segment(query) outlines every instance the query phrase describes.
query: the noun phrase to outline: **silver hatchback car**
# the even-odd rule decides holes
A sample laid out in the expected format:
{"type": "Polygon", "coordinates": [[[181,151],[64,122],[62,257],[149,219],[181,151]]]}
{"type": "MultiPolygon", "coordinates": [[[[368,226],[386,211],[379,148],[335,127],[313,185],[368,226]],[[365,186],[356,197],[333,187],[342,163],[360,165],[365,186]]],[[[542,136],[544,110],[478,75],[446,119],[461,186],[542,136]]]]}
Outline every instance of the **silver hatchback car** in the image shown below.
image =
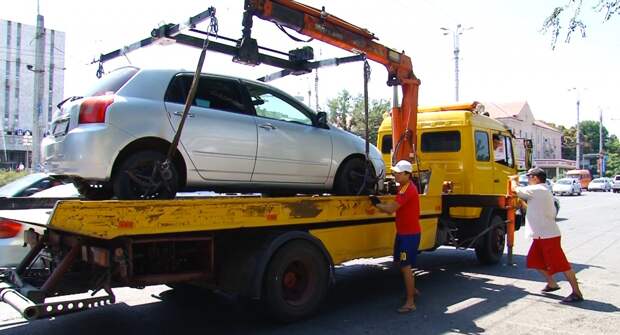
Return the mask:
{"type": "Polygon", "coordinates": [[[103,78],[83,96],[68,98],[53,116],[49,134],[42,142],[42,155],[47,172],[71,178],[83,196],[90,199],[106,199],[114,196],[120,199],[172,198],[178,190],[212,190],[222,192],[260,192],[277,195],[324,192],[339,194],[354,194],[367,193],[382,187],[385,168],[379,151],[371,144],[369,163],[365,159],[365,141],[359,137],[327,124],[325,112],[316,113],[289,95],[264,83],[226,76],[203,74],[180,139],[164,182],[159,182],[155,166],[164,160],[178,126],[194,73],[176,70],[139,69],[134,67],[125,67],[112,72],[103,78]]]}

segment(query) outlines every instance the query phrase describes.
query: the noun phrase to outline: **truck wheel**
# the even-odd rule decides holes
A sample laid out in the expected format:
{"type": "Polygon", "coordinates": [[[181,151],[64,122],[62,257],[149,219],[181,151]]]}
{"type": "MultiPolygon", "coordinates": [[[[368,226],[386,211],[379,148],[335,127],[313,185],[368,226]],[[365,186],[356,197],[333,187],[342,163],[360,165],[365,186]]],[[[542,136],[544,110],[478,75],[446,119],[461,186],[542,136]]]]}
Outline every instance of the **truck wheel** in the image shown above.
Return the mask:
{"type": "Polygon", "coordinates": [[[139,151],[127,156],[113,176],[113,187],[114,193],[118,199],[170,199],[174,198],[179,186],[179,176],[174,165],[170,165],[170,178],[166,184],[161,175],[153,172],[156,163],[165,161],[165,155],[156,151],[139,151]]]}
{"type": "MultiPolygon", "coordinates": [[[[368,180],[366,181],[366,185],[364,185],[364,177],[366,172],[367,164],[363,159],[358,158],[354,158],[346,161],[339,172],[334,183],[334,194],[343,195],[371,194],[375,189],[374,181],[368,180]]],[[[372,166],[369,166],[371,179],[375,178],[374,172],[372,166]]]]}
{"type": "Polygon", "coordinates": [[[299,240],[287,243],[281,249],[276,252],[270,261],[264,276],[263,298],[267,308],[275,319],[284,322],[291,322],[310,315],[315,312],[326,295],[328,284],[329,265],[321,251],[309,242],[299,240]]]}
{"type": "Polygon", "coordinates": [[[494,215],[490,222],[490,226],[495,226],[485,234],[478,242],[475,248],[476,256],[480,263],[488,265],[498,264],[503,254],[505,243],[505,229],[502,218],[494,215]]]}

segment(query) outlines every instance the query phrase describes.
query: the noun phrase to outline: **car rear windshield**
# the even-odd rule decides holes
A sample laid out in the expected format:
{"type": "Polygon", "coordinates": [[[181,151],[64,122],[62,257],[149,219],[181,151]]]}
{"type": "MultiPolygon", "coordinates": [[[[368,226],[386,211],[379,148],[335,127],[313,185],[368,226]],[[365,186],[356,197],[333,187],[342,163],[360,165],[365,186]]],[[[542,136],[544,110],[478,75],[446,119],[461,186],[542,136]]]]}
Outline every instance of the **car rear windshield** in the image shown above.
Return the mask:
{"type": "Polygon", "coordinates": [[[82,95],[86,97],[106,95],[115,93],[137,73],[140,69],[133,67],[124,67],[109,73],[100,79],[82,95]]]}
{"type": "Polygon", "coordinates": [[[457,131],[445,131],[443,132],[427,132],[422,134],[421,139],[421,148],[422,152],[459,152],[461,145],[460,133],[457,131]]]}
{"type": "Polygon", "coordinates": [[[559,184],[568,185],[572,184],[572,181],[570,180],[563,179],[565,180],[560,180],[556,183],[559,184]]]}

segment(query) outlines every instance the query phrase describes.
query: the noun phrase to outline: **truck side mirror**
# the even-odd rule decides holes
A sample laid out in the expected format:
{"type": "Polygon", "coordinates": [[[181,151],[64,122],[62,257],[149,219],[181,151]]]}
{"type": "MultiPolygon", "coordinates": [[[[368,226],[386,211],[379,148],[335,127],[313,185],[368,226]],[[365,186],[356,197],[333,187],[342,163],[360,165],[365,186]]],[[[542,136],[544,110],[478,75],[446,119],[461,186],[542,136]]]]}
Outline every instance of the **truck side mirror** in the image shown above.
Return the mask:
{"type": "Polygon", "coordinates": [[[322,128],[327,128],[328,124],[327,123],[327,113],[325,112],[318,112],[317,115],[317,125],[322,128]]]}
{"type": "Polygon", "coordinates": [[[531,139],[524,139],[523,142],[524,146],[525,158],[524,160],[525,170],[529,170],[533,166],[532,151],[533,147],[533,143],[531,139]]]}

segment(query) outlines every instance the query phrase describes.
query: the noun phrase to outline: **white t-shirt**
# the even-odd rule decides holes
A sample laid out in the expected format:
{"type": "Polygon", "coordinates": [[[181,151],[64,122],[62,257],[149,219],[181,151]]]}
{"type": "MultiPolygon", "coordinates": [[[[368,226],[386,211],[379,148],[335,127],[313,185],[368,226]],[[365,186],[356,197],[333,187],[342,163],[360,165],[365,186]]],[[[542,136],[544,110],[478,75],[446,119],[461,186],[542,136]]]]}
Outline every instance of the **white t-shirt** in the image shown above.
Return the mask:
{"type": "Polygon", "coordinates": [[[560,230],[555,221],[556,210],[554,205],[553,196],[549,191],[544,184],[536,184],[523,187],[516,187],[517,196],[527,202],[526,221],[525,229],[526,235],[532,238],[549,238],[556,237],[561,235],[560,230]]]}

